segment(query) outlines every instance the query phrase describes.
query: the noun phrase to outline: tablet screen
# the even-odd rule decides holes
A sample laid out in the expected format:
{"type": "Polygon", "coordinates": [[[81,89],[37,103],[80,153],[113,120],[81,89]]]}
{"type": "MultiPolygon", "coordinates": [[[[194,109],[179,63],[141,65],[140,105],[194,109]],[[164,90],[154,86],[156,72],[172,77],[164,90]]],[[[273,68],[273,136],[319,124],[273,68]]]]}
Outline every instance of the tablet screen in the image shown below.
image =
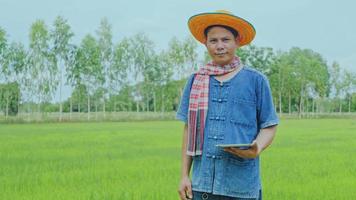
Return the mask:
{"type": "Polygon", "coordinates": [[[218,144],[215,146],[220,147],[238,147],[236,148],[241,147],[249,147],[253,145],[251,144],[218,144]]]}

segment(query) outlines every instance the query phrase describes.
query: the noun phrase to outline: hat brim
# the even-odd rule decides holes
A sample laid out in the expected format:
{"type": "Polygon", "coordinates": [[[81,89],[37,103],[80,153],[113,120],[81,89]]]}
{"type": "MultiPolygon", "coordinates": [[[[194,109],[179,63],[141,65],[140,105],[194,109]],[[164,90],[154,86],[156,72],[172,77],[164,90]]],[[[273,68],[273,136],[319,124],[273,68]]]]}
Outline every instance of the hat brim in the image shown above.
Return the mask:
{"type": "Polygon", "coordinates": [[[223,25],[228,26],[238,31],[239,35],[239,46],[248,45],[254,38],[256,33],[255,29],[252,24],[245,20],[239,17],[226,13],[213,12],[215,13],[203,13],[192,16],[188,21],[188,25],[191,32],[194,37],[201,43],[205,44],[206,39],[204,33],[205,29],[210,26],[215,25],[223,25]]]}

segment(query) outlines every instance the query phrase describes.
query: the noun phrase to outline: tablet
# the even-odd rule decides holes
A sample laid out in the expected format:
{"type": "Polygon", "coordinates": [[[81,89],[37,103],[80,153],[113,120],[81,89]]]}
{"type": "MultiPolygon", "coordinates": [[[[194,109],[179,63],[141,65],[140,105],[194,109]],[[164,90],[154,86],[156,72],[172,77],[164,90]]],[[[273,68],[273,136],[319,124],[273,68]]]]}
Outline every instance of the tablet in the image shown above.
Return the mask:
{"type": "Polygon", "coordinates": [[[247,146],[247,148],[252,146],[252,144],[218,144],[215,146],[220,147],[224,147],[222,148],[229,147],[233,147],[237,148],[242,147],[246,148],[247,146]]]}

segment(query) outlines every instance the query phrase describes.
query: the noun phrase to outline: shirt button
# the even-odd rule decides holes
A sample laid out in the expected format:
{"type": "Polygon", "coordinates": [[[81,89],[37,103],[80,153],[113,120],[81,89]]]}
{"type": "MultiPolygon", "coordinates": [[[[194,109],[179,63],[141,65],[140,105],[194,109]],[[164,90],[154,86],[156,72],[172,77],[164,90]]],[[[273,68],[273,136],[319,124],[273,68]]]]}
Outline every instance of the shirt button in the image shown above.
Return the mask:
{"type": "Polygon", "coordinates": [[[216,120],[219,120],[219,117],[217,115],[216,120]]]}
{"type": "Polygon", "coordinates": [[[217,157],[214,155],[211,157],[214,159],[217,157]]]}
{"type": "Polygon", "coordinates": [[[219,97],[218,102],[222,102],[222,99],[220,98],[219,97]]]}
{"type": "Polygon", "coordinates": [[[217,136],[215,136],[212,138],[217,139],[217,136]]]}

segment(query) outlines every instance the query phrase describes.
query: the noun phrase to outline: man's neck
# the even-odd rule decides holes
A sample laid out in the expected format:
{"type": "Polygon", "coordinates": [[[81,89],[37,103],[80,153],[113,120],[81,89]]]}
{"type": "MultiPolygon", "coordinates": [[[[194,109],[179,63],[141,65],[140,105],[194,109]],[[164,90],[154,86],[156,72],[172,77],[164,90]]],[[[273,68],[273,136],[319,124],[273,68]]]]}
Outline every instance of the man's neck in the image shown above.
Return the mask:
{"type": "Polygon", "coordinates": [[[241,70],[242,66],[240,66],[236,68],[232,71],[228,73],[223,75],[219,75],[215,76],[215,79],[221,82],[225,81],[230,79],[235,75],[241,70]]]}

